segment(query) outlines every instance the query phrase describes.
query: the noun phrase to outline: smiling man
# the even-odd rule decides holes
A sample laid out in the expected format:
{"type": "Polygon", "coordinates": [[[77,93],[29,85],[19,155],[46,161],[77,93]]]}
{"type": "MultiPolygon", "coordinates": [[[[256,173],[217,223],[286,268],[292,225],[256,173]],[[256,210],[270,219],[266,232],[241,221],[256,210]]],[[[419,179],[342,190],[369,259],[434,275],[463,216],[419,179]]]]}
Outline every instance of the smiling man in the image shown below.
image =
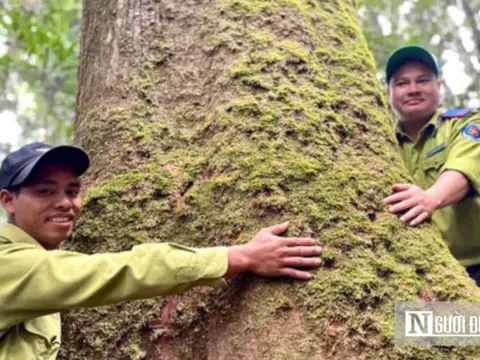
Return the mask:
{"type": "Polygon", "coordinates": [[[126,252],[89,255],[55,249],[71,235],[81,207],[79,176],[87,170],[89,163],[88,155],[79,148],[67,146],[54,147],[40,143],[32,143],[7,156],[0,169],[0,203],[8,214],[8,223],[0,226],[0,360],[27,359],[56,360],[61,342],[61,328],[59,312],[70,309],[107,305],[124,301],[182,292],[199,285],[217,287],[225,285],[224,279],[246,271],[265,276],[284,276],[305,281],[313,276],[304,269],[319,267],[321,250],[314,239],[280,237],[288,228],[287,222],[260,231],[249,243],[240,246],[194,249],[171,243],[155,243],[139,245],[126,252]]]}
{"type": "Polygon", "coordinates": [[[415,226],[431,218],[438,227],[452,254],[464,265],[471,276],[480,284],[480,139],[480,113],[472,109],[456,109],[445,111],[439,109],[443,81],[440,77],[440,71],[435,57],[424,48],[417,46],[407,46],[399,49],[391,55],[386,65],[386,76],[390,105],[399,119],[396,125],[396,134],[403,159],[414,184],[396,184],[393,188],[394,194],[384,200],[390,212],[399,215],[402,222],[415,226]]]}

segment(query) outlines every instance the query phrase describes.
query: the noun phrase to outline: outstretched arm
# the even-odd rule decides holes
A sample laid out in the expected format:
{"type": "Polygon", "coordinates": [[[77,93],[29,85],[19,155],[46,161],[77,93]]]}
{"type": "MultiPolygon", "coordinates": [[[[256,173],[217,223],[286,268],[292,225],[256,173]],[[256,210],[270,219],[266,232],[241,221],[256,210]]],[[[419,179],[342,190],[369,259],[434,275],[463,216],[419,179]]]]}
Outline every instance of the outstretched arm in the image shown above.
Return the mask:
{"type": "Polygon", "coordinates": [[[142,244],[127,252],[87,255],[74,252],[56,250],[48,251],[32,244],[14,244],[0,236],[0,332],[27,319],[74,308],[100,306],[124,301],[182,292],[199,285],[206,285],[215,287],[224,285],[223,276],[231,276],[243,272],[250,272],[266,276],[288,276],[300,279],[308,279],[310,274],[295,268],[312,267],[321,264],[317,256],[322,252],[313,239],[293,238],[284,238],[277,236],[287,230],[289,224],[281,224],[261,231],[246,245],[197,249],[190,248],[175,244],[142,244]]]}

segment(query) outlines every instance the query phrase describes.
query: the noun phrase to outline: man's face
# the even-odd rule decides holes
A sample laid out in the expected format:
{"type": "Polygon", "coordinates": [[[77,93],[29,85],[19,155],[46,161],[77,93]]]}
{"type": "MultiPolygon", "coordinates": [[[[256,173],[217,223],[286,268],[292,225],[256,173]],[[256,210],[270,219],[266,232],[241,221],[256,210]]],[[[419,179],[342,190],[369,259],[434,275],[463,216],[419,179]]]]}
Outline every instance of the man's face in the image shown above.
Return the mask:
{"type": "Polygon", "coordinates": [[[63,165],[48,165],[38,170],[22,187],[18,195],[11,194],[4,190],[1,193],[2,205],[9,214],[15,224],[37,240],[46,250],[55,248],[71,235],[81,207],[80,186],[80,181],[70,167],[63,165]]]}
{"type": "Polygon", "coordinates": [[[425,121],[431,117],[438,108],[440,100],[440,90],[442,82],[429,67],[424,64],[415,62],[410,62],[399,68],[390,81],[388,89],[389,101],[393,109],[403,122],[425,121]]]}

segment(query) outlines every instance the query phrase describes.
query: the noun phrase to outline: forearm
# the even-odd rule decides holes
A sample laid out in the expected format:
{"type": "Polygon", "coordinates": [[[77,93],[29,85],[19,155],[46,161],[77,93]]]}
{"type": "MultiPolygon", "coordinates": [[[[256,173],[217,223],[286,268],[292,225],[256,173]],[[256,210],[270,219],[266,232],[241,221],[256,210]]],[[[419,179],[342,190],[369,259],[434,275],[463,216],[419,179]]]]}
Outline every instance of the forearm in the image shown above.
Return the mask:
{"type": "Polygon", "coordinates": [[[227,248],[195,249],[188,249],[172,244],[150,244],[138,246],[127,252],[112,254],[99,254],[89,256],[77,253],[61,251],[48,252],[32,248],[24,250],[14,245],[2,253],[0,260],[3,264],[0,282],[11,285],[0,289],[0,328],[7,323],[23,321],[23,316],[35,317],[51,313],[74,308],[98,306],[116,303],[123,301],[169,294],[184,291],[196,285],[208,285],[215,286],[223,283],[221,279],[227,269],[227,248]]]}
{"type": "Polygon", "coordinates": [[[436,210],[461,202],[471,190],[471,185],[467,178],[460,172],[451,170],[449,170],[442,173],[435,184],[426,191],[434,200],[436,210]]]}

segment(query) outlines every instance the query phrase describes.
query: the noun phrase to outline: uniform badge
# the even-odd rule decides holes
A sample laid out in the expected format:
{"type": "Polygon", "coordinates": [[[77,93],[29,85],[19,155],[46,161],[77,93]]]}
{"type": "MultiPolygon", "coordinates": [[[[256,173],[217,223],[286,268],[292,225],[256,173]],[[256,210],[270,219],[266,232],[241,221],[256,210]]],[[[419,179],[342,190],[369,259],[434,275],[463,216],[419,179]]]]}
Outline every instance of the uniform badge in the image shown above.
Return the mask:
{"type": "Polygon", "coordinates": [[[465,127],[462,133],[462,135],[472,140],[476,141],[480,141],[480,126],[472,123],[465,127]]]}

